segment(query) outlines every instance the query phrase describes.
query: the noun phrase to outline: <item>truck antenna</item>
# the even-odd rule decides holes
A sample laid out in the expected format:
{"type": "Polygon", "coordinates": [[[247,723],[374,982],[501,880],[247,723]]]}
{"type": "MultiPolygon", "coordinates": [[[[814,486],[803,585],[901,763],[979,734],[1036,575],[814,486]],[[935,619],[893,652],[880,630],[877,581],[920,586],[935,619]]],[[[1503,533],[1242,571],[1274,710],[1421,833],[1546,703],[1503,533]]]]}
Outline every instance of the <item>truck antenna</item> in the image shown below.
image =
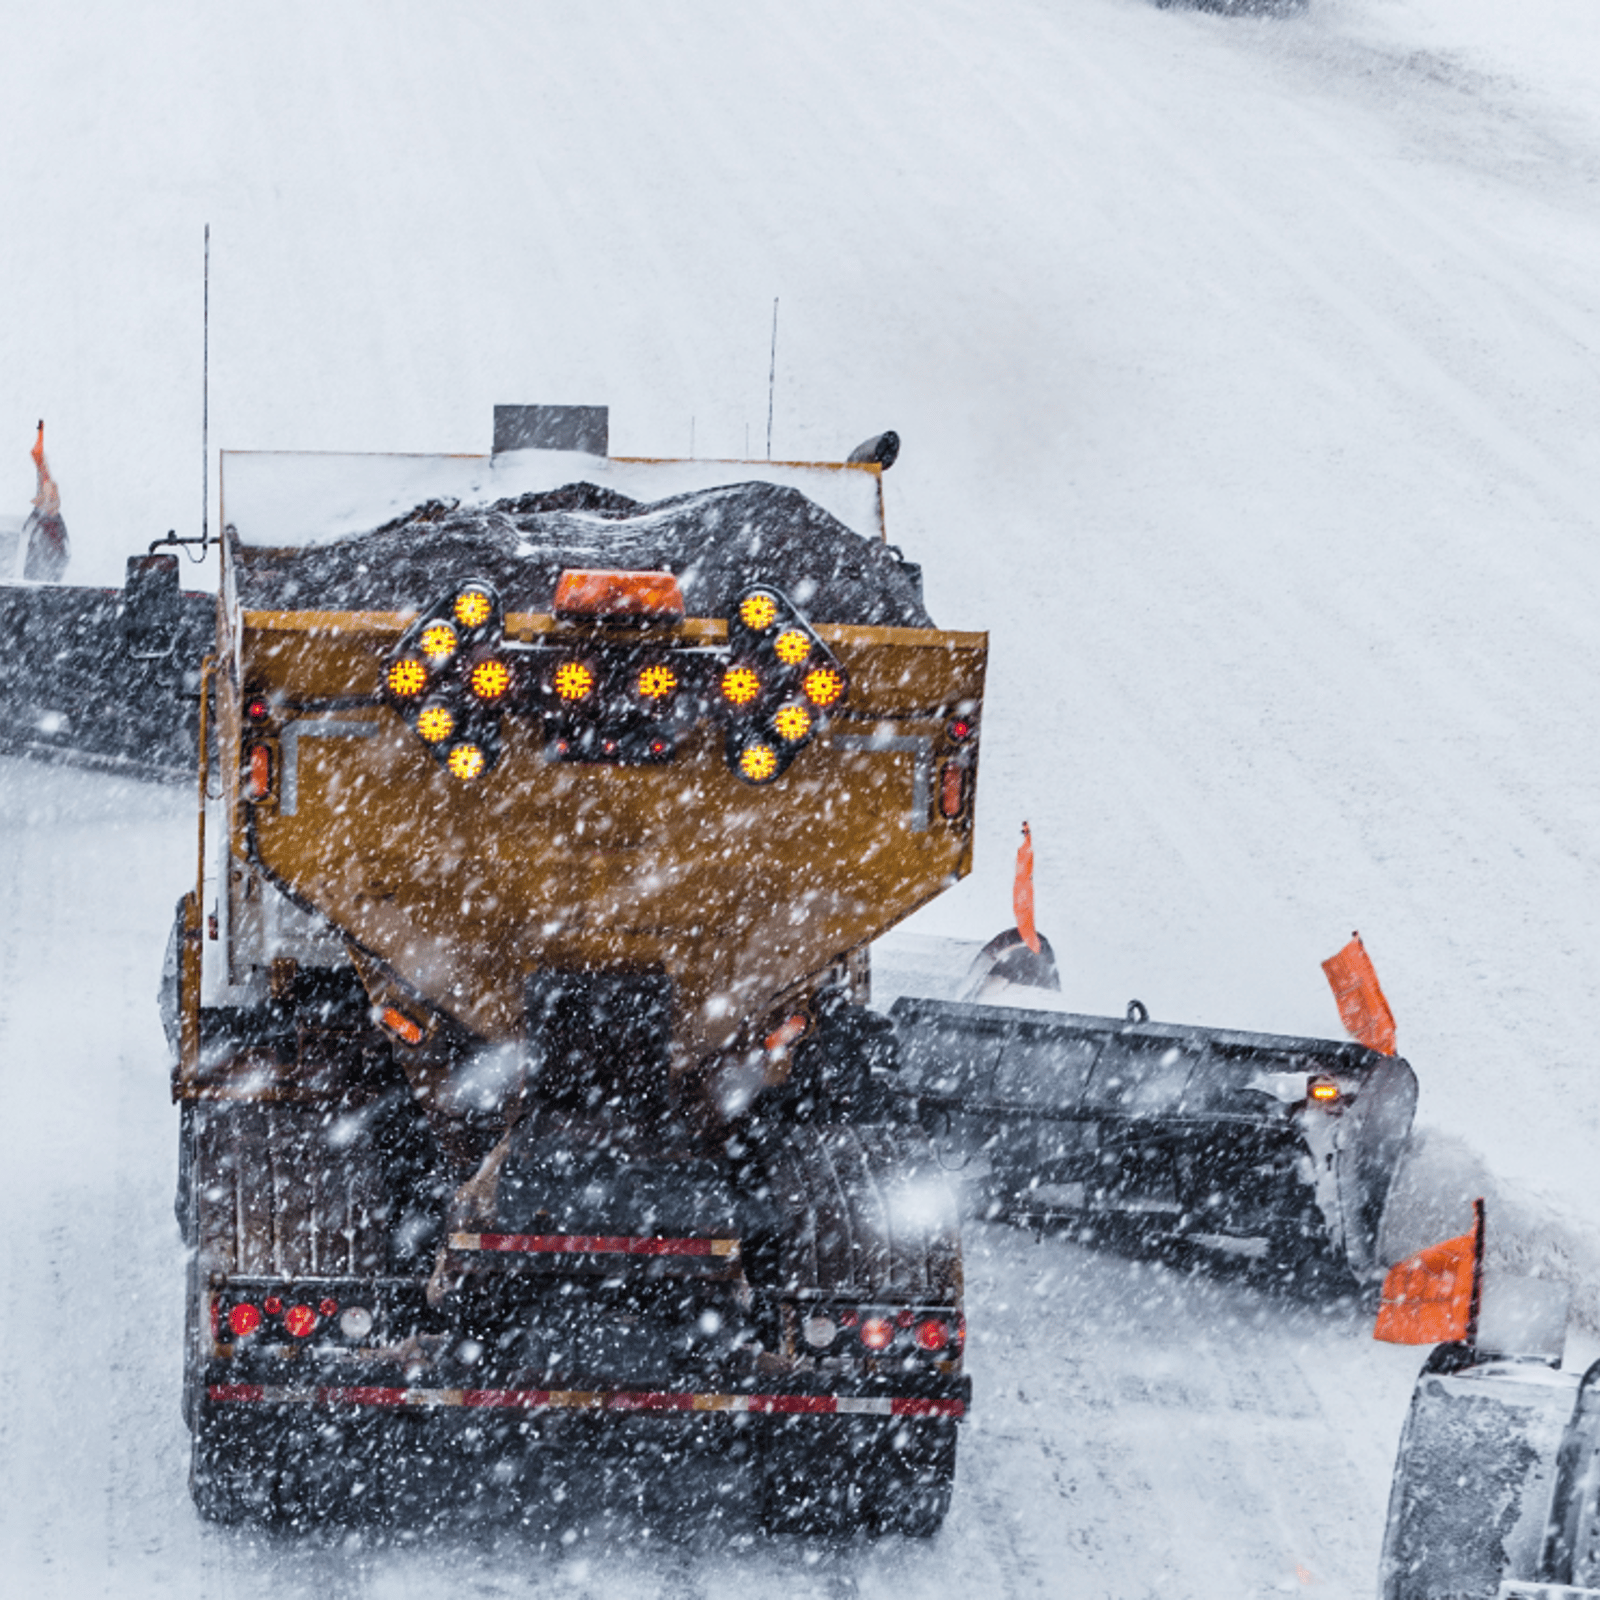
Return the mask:
{"type": "Polygon", "coordinates": [[[202,524],[200,537],[179,537],[173,529],[164,537],[153,541],[149,547],[149,554],[165,547],[198,547],[190,556],[197,563],[203,561],[209,548],[209,488],[208,459],[209,377],[209,223],[204,228],[202,392],[202,524]]]}
{"type": "Polygon", "coordinates": [[[775,297],[773,307],[771,342],[771,352],[769,368],[769,403],[767,423],[766,457],[769,462],[772,456],[772,438],[775,378],[776,349],[779,299],[775,297]]]}

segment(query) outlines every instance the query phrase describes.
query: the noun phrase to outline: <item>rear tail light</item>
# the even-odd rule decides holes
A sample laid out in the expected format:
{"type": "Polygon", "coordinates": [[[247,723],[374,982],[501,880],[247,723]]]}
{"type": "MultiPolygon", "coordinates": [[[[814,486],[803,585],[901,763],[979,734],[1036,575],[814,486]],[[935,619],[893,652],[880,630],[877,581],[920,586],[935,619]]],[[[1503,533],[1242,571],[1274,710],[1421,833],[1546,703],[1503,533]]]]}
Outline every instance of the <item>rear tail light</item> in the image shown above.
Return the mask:
{"type": "Polygon", "coordinates": [[[1308,1080],[1308,1098],[1313,1102],[1324,1105],[1335,1104],[1340,1098],[1340,1090],[1338,1085],[1333,1079],[1324,1077],[1314,1077],[1308,1080]]]}
{"type": "Polygon", "coordinates": [[[774,1053],[784,1050],[804,1036],[811,1024],[805,1012],[796,1012],[785,1019],[765,1037],[764,1044],[767,1051],[774,1053]]]}
{"type": "Polygon", "coordinates": [[[282,1299],[277,1296],[269,1296],[263,1303],[264,1310],[269,1315],[274,1317],[281,1314],[283,1307],[282,1299]]]}
{"type": "Polygon", "coordinates": [[[975,726],[971,719],[964,717],[955,717],[947,725],[947,734],[953,742],[962,743],[971,738],[975,730],[975,726]]]}
{"type": "Polygon", "coordinates": [[[252,1303],[245,1302],[237,1304],[229,1311],[227,1321],[230,1330],[236,1338],[244,1338],[255,1332],[262,1324],[262,1311],[252,1303]]]}
{"type": "Polygon", "coordinates": [[[286,1331],[295,1338],[304,1338],[309,1336],[318,1324],[318,1316],[311,1306],[304,1304],[296,1304],[289,1307],[283,1315],[283,1323],[286,1331]]]}
{"type": "Polygon", "coordinates": [[[888,1348],[895,1338],[894,1324],[889,1318],[879,1315],[874,1315],[866,1318],[860,1325],[860,1339],[867,1348],[874,1351],[881,1351],[888,1348]]]}
{"type": "Polygon", "coordinates": [[[950,1331],[943,1319],[929,1318],[918,1323],[915,1328],[914,1339],[917,1346],[924,1351],[934,1353],[944,1350],[950,1341],[950,1331]]]}
{"type": "Polygon", "coordinates": [[[335,1315],[338,1310],[337,1302],[330,1298],[324,1298],[319,1303],[318,1310],[321,1317],[329,1318],[335,1315]]]}

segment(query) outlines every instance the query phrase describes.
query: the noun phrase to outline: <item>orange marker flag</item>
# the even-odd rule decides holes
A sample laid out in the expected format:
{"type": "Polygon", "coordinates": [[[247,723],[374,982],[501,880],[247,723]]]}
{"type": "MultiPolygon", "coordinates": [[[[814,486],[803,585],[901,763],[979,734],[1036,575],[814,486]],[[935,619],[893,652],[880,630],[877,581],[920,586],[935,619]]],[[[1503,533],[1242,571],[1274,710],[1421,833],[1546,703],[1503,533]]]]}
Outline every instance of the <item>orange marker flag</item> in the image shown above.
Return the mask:
{"type": "Polygon", "coordinates": [[[36,441],[30,453],[36,467],[37,481],[36,495],[32,503],[38,508],[42,516],[52,516],[60,514],[60,497],[59,490],[49,470],[44,451],[44,424],[42,420],[38,424],[38,431],[36,441]]]}
{"type": "Polygon", "coordinates": [[[1033,874],[1033,850],[1029,825],[1026,821],[1022,825],[1023,839],[1018,851],[1014,881],[1013,902],[1016,927],[1027,947],[1036,954],[1040,953],[1041,946],[1035,923],[1033,874]]]}
{"type": "Polygon", "coordinates": [[[1474,1202],[1474,1226],[1467,1234],[1427,1248],[1393,1266],[1386,1277],[1374,1333],[1375,1340],[1406,1344],[1436,1344],[1451,1341],[1475,1342],[1481,1289],[1484,1227],[1484,1201],[1480,1198],[1474,1202]]]}
{"type": "Polygon", "coordinates": [[[1351,941],[1335,955],[1321,963],[1334,994],[1342,1022],[1351,1036],[1371,1050],[1387,1055],[1396,1054],[1396,1031],[1394,1018],[1380,985],[1374,968],[1358,933],[1353,933],[1351,941]]]}

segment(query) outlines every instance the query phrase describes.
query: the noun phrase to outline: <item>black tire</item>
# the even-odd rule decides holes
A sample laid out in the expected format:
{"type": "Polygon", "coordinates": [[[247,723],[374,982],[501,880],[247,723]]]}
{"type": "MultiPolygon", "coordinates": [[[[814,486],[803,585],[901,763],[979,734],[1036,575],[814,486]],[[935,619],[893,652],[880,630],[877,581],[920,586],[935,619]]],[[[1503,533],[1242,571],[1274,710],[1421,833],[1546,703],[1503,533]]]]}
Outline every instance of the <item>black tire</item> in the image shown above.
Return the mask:
{"type": "Polygon", "coordinates": [[[862,1449],[846,1436],[859,1430],[845,1430],[819,1419],[808,1417],[776,1422],[763,1442],[761,1455],[759,1521],[767,1534],[836,1539],[848,1538],[865,1520],[861,1489],[856,1474],[857,1462],[871,1459],[872,1448],[862,1449]]]}

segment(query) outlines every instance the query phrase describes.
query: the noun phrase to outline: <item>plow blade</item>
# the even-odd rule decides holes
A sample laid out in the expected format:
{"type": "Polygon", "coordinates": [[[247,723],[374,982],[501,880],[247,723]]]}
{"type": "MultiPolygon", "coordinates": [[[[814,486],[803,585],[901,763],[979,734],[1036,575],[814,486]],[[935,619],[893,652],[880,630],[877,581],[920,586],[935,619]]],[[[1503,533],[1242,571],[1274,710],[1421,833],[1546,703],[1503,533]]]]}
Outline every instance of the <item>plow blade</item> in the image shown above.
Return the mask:
{"type": "Polygon", "coordinates": [[[1326,1261],[1365,1281],[1378,1269],[1378,1235],[1393,1175],[1409,1134],[1418,1090],[1409,1064],[1350,1043],[1213,1030],[903,996],[891,1009],[901,1047],[902,1069],[890,1086],[933,1137],[947,1167],[968,1167],[995,1211],[1018,1220],[1122,1221],[1146,1234],[1165,1235],[1293,1266],[1326,1261]]]}
{"type": "Polygon", "coordinates": [[[215,636],[215,596],[180,591],[177,556],[157,555],[129,559],[127,586],[121,590],[25,583],[0,584],[0,625],[8,645],[0,660],[0,753],[53,760],[155,780],[185,780],[196,771],[200,665],[215,636]]]}

